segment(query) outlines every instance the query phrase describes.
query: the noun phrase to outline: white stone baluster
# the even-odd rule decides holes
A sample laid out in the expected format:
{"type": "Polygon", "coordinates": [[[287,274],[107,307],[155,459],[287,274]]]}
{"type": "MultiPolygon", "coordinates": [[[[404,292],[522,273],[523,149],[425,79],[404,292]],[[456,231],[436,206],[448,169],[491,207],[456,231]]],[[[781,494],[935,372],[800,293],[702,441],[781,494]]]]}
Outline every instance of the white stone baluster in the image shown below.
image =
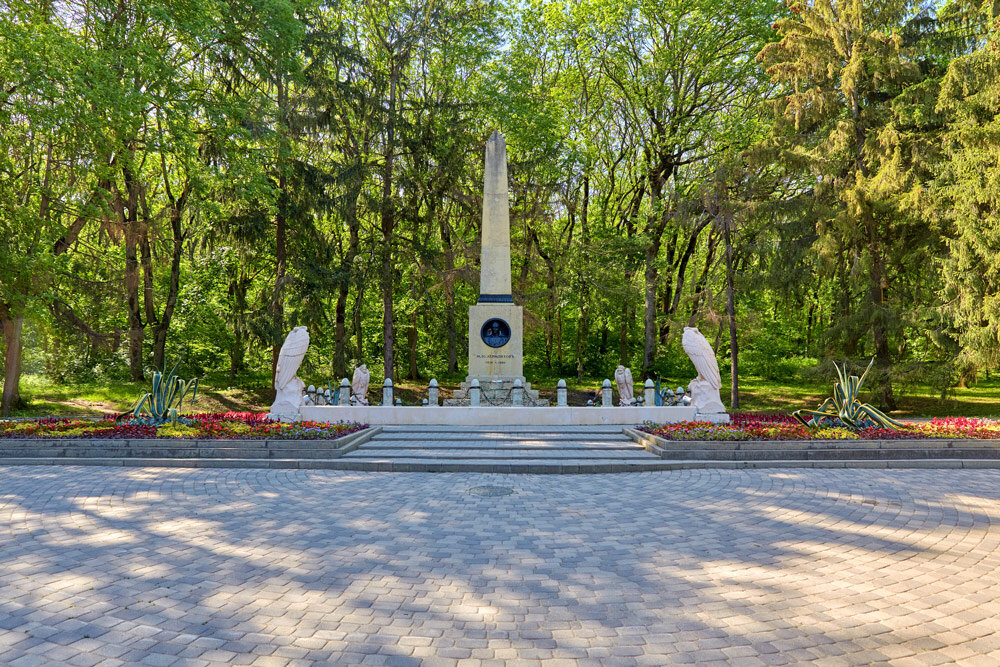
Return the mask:
{"type": "Polygon", "coordinates": [[[523,406],[523,385],[521,379],[515,379],[512,391],[512,406],[517,407],[523,406]]]}
{"type": "Polygon", "coordinates": [[[388,407],[393,405],[393,384],[391,378],[386,378],[383,383],[382,396],[382,405],[388,407]]]}
{"type": "Polygon", "coordinates": [[[478,379],[473,379],[470,385],[469,392],[470,407],[476,407],[480,406],[480,384],[478,379]]]}
{"type": "Polygon", "coordinates": [[[602,407],[612,407],[612,385],[610,379],[605,379],[602,386],[602,407]]]}
{"type": "Polygon", "coordinates": [[[351,389],[349,381],[347,378],[343,378],[340,385],[338,396],[338,404],[341,406],[350,406],[350,401],[351,389]]]}
{"type": "Polygon", "coordinates": [[[438,407],[439,403],[439,388],[437,380],[432,378],[429,383],[427,404],[432,407],[438,407]]]}

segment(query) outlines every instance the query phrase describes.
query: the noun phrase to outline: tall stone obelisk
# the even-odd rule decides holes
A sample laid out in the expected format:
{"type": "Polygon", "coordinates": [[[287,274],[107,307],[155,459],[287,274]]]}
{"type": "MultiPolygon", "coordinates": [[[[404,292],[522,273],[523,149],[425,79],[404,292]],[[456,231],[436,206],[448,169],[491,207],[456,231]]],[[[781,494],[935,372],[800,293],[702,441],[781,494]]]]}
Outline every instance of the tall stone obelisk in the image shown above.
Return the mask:
{"type": "Polygon", "coordinates": [[[514,304],[511,291],[511,272],[509,198],[506,163],[506,146],[504,138],[496,130],[488,140],[486,149],[481,241],[480,293],[478,303],[469,308],[469,380],[474,378],[489,381],[523,379],[523,319],[522,308],[514,304]]]}

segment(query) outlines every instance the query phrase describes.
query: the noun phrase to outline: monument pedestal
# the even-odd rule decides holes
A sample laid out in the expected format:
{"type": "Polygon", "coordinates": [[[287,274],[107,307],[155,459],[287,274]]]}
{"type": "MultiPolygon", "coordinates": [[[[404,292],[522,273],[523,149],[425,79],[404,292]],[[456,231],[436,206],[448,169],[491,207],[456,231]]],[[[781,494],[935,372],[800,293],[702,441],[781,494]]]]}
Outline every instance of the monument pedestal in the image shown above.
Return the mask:
{"type": "MultiPolygon", "coordinates": [[[[511,406],[514,382],[520,379],[523,389],[523,406],[547,406],[549,401],[540,399],[537,390],[532,389],[523,374],[523,308],[510,302],[488,301],[472,305],[469,310],[469,372],[466,380],[450,399],[444,401],[445,406],[456,406],[469,405],[469,390],[472,380],[478,380],[480,385],[480,400],[482,406],[511,406]]],[[[489,294],[485,299],[499,298],[489,294]]]]}
{"type": "Polygon", "coordinates": [[[548,407],[550,402],[546,399],[540,399],[538,389],[532,389],[530,383],[525,381],[525,377],[511,378],[483,377],[475,377],[469,376],[453,394],[452,398],[443,400],[443,406],[470,406],[469,391],[472,380],[477,379],[480,384],[480,405],[484,407],[497,407],[512,406],[513,387],[516,380],[520,380],[523,387],[522,405],[526,407],[548,407]]]}
{"type": "Polygon", "coordinates": [[[481,381],[490,378],[508,378],[512,381],[517,378],[523,378],[523,308],[512,303],[478,303],[469,307],[469,358],[468,379],[477,378],[481,381]]]}

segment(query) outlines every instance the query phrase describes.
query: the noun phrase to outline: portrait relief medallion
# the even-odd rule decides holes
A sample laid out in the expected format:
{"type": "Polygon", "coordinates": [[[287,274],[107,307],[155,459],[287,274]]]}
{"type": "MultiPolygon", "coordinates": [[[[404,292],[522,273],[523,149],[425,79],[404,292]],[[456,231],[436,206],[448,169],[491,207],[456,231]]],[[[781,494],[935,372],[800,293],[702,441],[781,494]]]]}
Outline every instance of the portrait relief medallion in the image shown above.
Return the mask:
{"type": "Polygon", "coordinates": [[[484,343],[490,347],[495,348],[499,348],[504,346],[510,341],[511,335],[511,330],[509,324],[502,319],[496,318],[491,318],[484,323],[481,329],[481,337],[484,343]]]}

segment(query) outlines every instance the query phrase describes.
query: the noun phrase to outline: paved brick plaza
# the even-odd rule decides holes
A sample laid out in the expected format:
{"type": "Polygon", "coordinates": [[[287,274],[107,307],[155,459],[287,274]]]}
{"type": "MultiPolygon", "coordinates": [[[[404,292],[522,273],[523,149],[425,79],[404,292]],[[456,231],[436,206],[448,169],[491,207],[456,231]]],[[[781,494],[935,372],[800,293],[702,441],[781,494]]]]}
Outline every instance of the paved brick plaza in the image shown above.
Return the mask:
{"type": "Polygon", "coordinates": [[[718,661],[773,664],[822,659],[834,664],[882,662],[1000,664],[1000,471],[948,470],[688,471],[566,476],[388,473],[313,471],[38,467],[0,467],[0,662],[7,664],[206,664],[212,661],[263,664],[312,661],[417,664],[529,661],[639,664],[718,661]],[[480,496],[468,491],[482,485],[512,488],[510,496],[480,496]]]}

